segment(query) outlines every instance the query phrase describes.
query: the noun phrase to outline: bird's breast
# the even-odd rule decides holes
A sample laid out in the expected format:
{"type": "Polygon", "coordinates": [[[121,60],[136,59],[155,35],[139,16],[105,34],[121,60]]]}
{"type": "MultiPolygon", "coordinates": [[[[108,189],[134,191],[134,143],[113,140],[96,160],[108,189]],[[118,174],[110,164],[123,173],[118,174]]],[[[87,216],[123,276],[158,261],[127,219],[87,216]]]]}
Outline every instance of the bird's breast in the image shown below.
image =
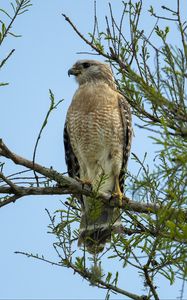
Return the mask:
{"type": "Polygon", "coordinates": [[[80,156],[88,157],[94,160],[103,155],[104,152],[108,152],[113,146],[112,144],[116,144],[118,145],[123,143],[123,136],[120,112],[118,103],[117,92],[99,86],[94,89],[92,88],[80,89],[76,92],[71,105],[68,111],[67,119],[68,121],[68,130],[71,143],[78,160],[80,156]]]}

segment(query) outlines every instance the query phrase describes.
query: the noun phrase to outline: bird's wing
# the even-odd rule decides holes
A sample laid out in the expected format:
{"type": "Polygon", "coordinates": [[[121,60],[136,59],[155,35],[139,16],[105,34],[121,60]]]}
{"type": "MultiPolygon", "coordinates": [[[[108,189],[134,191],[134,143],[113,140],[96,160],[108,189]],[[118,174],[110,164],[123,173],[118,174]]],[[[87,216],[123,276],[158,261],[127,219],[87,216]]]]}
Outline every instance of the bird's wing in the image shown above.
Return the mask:
{"type": "Polygon", "coordinates": [[[80,167],[77,159],[74,153],[71,145],[69,136],[67,128],[67,123],[66,121],[64,128],[64,141],[65,155],[65,159],[67,167],[68,173],[69,176],[75,178],[80,178],[80,167]]]}
{"type": "Polygon", "coordinates": [[[124,140],[123,155],[123,159],[122,166],[119,178],[120,188],[123,193],[124,185],[124,177],[126,170],[128,159],[130,154],[132,135],[132,120],[130,106],[126,100],[125,99],[125,98],[120,95],[119,100],[119,104],[121,115],[123,128],[124,130],[124,140]]]}

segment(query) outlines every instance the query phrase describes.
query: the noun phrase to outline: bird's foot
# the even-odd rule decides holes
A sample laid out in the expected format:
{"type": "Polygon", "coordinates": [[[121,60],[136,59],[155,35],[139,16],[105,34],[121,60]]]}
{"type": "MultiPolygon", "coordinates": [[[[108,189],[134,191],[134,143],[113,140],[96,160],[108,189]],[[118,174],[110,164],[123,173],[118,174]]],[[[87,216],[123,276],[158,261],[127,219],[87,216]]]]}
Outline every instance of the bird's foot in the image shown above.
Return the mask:
{"type": "Polygon", "coordinates": [[[85,185],[88,186],[91,190],[92,188],[92,184],[90,180],[86,179],[83,180],[78,177],[74,178],[81,184],[82,184],[83,188],[85,185]]]}
{"type": "Polygon", "coordinates": [[[114,199],[117,200],[120,208],[122,206],[123,194],[121,191],[119,192],[113,192],[112,194],[112,198],[116,198],[114,199]]]}
{"type": "Polygon", "coordinates": [[[115,186],[113,191],[112,196],[113,197],[118,201],[119,206],[122,206],[123,194],[121,191],[118,178],[116,180],[115,186]]]}

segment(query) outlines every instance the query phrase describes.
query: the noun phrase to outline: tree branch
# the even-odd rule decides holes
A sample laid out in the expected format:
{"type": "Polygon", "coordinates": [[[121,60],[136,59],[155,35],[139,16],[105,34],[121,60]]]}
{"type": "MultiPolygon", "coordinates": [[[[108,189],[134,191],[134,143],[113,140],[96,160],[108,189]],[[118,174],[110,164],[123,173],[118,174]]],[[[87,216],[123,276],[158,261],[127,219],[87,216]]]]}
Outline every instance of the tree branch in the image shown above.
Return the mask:
{"type": "Polygon", "coordinates": [[[8,26],[6,27],[4,32],[2,36],[0,41],[0,45],[2,44],[5,38],[8,34],[8,33],[13,35],[15,34],[10,33],[10,30],[15,20],[19,14],[24,13],[20,11],[23,9],[24,12],[27,11],[27,7],[31,6],[31,4],[29,4],[30,0],[28,1],[22,0],[20,1],[16,1],[17,7],[14,7],[12,4],[13,10],[14,8],[14,13],[13,17],[8,16],[12,19],[11,20],[8,26]]]}
{"type": "Polygon", "coordinates": [[[12,54],[14,53],[15,49],[12,49],[6,57],[1,61],[0,65],[0,69],[3,67],[12,54]]]}
{"type": "Polygon", "coordinates": [[[159,298],[156,291],[156,287],[154,286],[152,281],[150,277],[146,266],[144,268],[144,273],[147,285],[149,286],[151,291],[153,295],[155,300],[159,300],[159,298]]]}
{"type": "MultiPolygon", "coordinates": [[[[139,296],[133,293],[131,293],[112,284],[106,282],[98,278],[95,280],[94,285],[110,290],[128,297],[135,300],[146,300],[146,296],[139,296]]],[[[87,269],[81,270],[76,267],[75,264],[71,263],[72,262],[67,262],[66,268],[70,268],[75,272],[73,273],[78,273],[79,275],[85,279],[90,282],[92,280],[93,274],[87,269]]],[[[15,254],[20,254],[43,261],[52,265],[58,266],[61,267],[63,266],[63,262],[57,263],[51,261],[40,256],[27,253],[20,251],[16,251],[15,254]]]]}
{"type": "MultiPolygon", "coordinates": [[[[58,186],[46,187],[27,187],[15,185],[15,183],[13,187],[9,185],[8,187],[0,187],[0,194],[15,194],[15,188],[16,192],[17,198],[6,198],[0,201],[0,207],[4,206],[12,202],[14,202],[18,199],[23,196],[34,195],[61,195],[66,194],[79,195],[83,195],[92,197],[93,193],[91,189],[88,185],[82,183],[70,177],[62,175],[62,174],[51,168],[47,168],[40,165],[22,157],[14,153],[3,143],[2,139],[0,139],[0,155],[5,157],[11,160],[16,164],[23,166],[31,170],[33,170],[41,174],[54,181],[58,186]]],[[[118,199],[114,196],[109,193],[105,193],[99,192],[97,197],[103,201],[107,205],[114,207],[118,207],[123,209],[127,211],[131,211],[139,213],[144,213],[148,214],[152,213],[156,214],[160,209],[165,207],[158,204],[138,202],[134,201],[130,199],[124,195],[122,201],[119,203],[118,199]]],[[[177,209],[173,208],[173,214],[183,213],[187,219],[187,210],[177,209]]]]}
{"type": "Polygon", "coordinates": [[[99,54],[103,56],[108,59],[111,59],[111,56],[101,51],[98,47],[94,45],[92,40],[90,41],[83,36],[83,34],[81,34],[81,33],[69,18],[69,17],[62,13],[62,15],[65,19],[71,26],[73,29],[82,40],[87,44],[94,50],[99,54]]]}
{"type": "MultiPolygon", "coordinates": [[[[110,61],[117,63],[121,70],[120,70],[126,77],[127,73],[129,78],[134,82],[140,86],[138,87],[143,87],[144,93],[146,90],[146,95],[150,102],[154,104],[156,98],[156,104],[162,105],[164,107],[169,108],[173,112],[175,112],[176,106],[167,99],[159,92],[155,88],[153,96],[153,89],[151,84],[150,86],[144,81],[143,77],[134,72],[127,63],[123,61],[112,47],[109,48],[110,53],[104,51],[94,44],[93,40],[89,40],[81,33],[70,19],[69,17],[64,14],[61,14],[70,25],[79,37],[88,45],[98,54],[101,55],[110,61]]],[[[134,99],[130,99],[126,93],[120,88],[120,85],[117,85],[120,91],[134,109],[141,115],[148,119],[154,124],[162,124],[162,118],[156,116],[147,111],[143,106],[137,105],[137,103],[134,99]]],[[[187,138],[187,133],[186,128],[178,127],[174,125],[172,121],[168,120],[168,127],[174,130],[176,135],[179,135],[184,138],[187,138]]]]}

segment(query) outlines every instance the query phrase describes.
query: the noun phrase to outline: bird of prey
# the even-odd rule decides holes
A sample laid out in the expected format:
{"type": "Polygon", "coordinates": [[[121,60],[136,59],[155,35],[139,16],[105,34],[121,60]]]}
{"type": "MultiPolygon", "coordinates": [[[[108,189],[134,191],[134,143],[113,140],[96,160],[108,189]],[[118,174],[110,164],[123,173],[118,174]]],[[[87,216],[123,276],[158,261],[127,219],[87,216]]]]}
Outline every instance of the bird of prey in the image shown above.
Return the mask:
{"type": "MultiPolygon", "coordinates": [[[[69,176],[75,178],[79,178],[81,182],[89,182],[94,190],[114,194],[120,199],[122,198],[124,182],[124,176],[130,151],[132,131],[131,122],[131,114],[129,104],[117,90],[113,75],[109,65],[95,60],[78,60],[68,72],[68,75],[74,75],[79,86],[73,97],[72,101],[67,113],[64,131],[64,135],[65,157],[69,176]]],[[[120,210],[105,204],[101,199],[92,197],[80,196],[82,211],[79,233],[78,245],[84,245],[89,253],[98,253],[103,251],[106,242],[109,242],[111,238],[111,232],[121,232],[121,225],[120,210]]]]}

